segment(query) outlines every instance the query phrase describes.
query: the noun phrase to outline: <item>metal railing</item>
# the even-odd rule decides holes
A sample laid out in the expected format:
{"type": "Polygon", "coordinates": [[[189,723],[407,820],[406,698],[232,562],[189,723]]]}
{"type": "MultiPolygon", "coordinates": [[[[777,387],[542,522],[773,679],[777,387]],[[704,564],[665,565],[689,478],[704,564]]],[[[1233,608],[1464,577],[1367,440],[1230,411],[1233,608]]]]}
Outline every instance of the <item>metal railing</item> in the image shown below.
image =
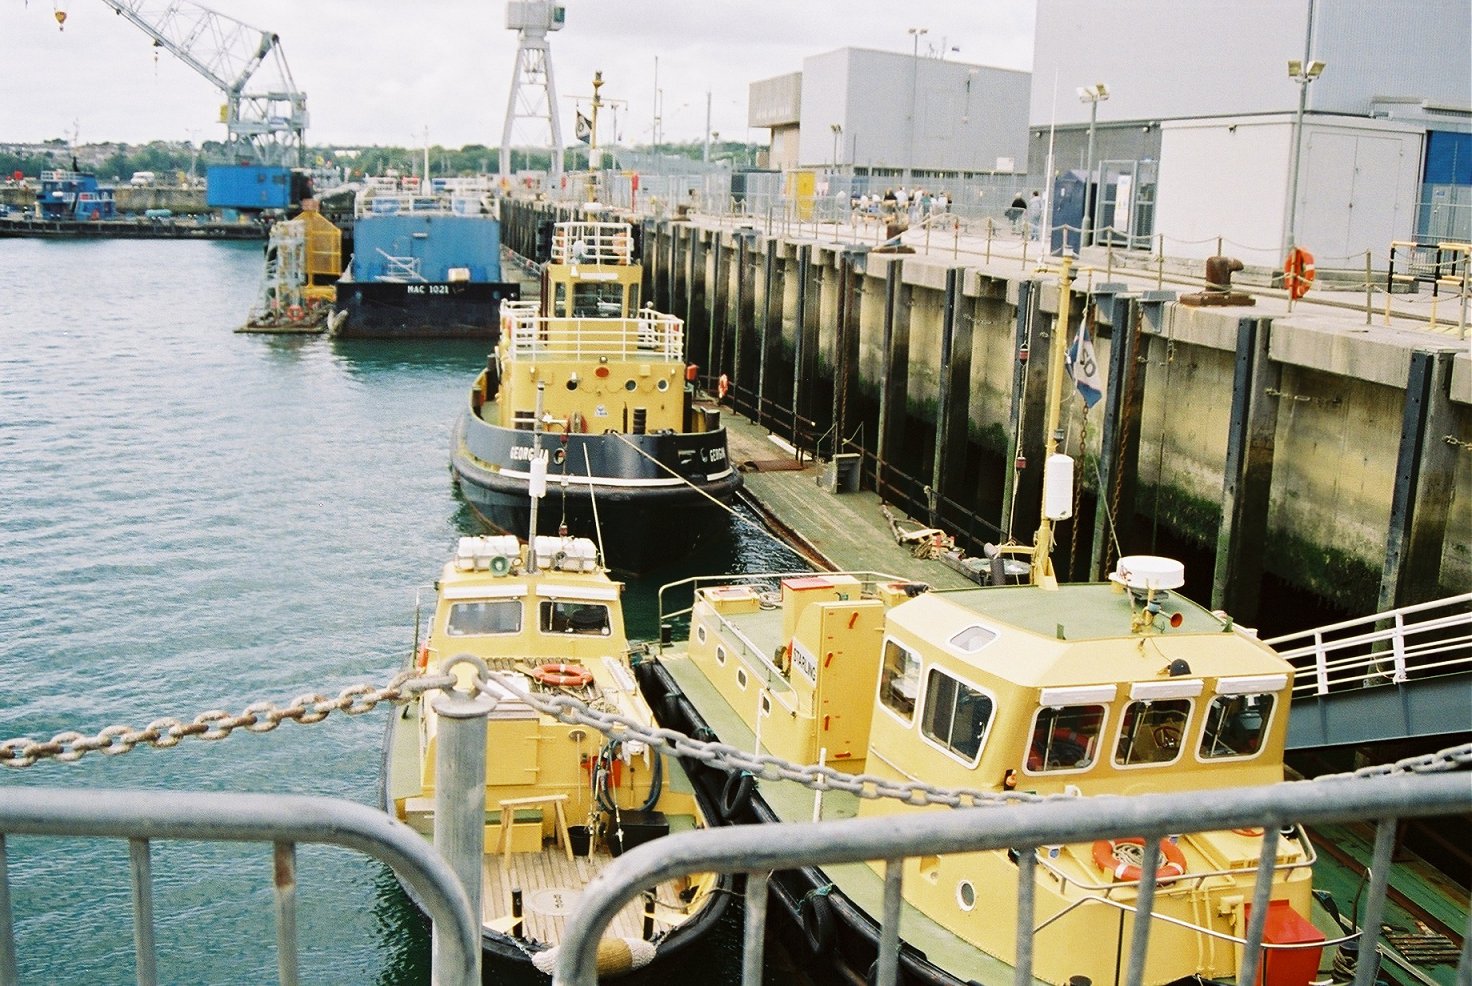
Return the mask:
{"type": "Polygon", "coordinates": [[[626,223],[573,222],[556,224],[551,247],[551,261],[560,264],[574,264],[578,263],[627,265],[631,263],[632,247],[632,227],[626,223]]]}
{"type": "Polygon", "coordinates": [[[603,356],[627,359],[682,361],[684,349],[683,322],[677,317],[646,309],[634,318],[548,318],[537,315],[534,311],[503,310],[503,331],[508,353],[513,358],[587,359],[603,356]]]}
{"type": "MultiPolygon", "coordinates": [[[[747,881],[743,984],[760,986],[769,882],[772,872],[796,867],[884,860],[883,913],[880,917],[877,984],[891,986],[897,981],[904,857],[1012,849],[1018,866],[1017,984],[1032,983],[1036,867],[1043,847],[1097,839],[1144,837],[1145,852],[1135,905],[1099,898],[1101,904],[1149,915],[1155,920],[1135,922],[1128,946],[1127,986],[1141,986],[1153,925],[1165,917],[1154,913],[1159,842],[1172,833],[1254,827],[1265,830],[1251,914],[1243,938],[1230,938],[1245,949],[1236,981],[1253,982],[1264,954],[1275,946],[1263,941],[1272,882],[1280,829],[1294,824],[1375,821],[1376,836],[1361,920],[1360,955],[1372,954],[1379,944],[1397,823],[1402,818],[1457,814],[1472,810],[1472,774],[1457,772],[1346,777],[1242,789],[1121,797],[1080,798],[1070,801],[938,812],[918,812],[825,823],[742,826],[671,835],[623,854],[586,889],[569,927],[554,975],[554,986],[590,986],[596,981],[595,960],[598,940],[619,909],[659,882],[691,871],[745,873],[747,881]]],[[[1354,986],[1371,986],[1377,962],[1360,961],[1354,986]]],[[[1472,958],[1464,946],[1458,982],[1472,975],[1472,958]]]]}
{"type": "Polygon", "coordinates": [[[1412,679],[1472,670],[1472,592],[1264,640],[1295,667],[1294,697],[1317,696],[1379,684],[1403,684],[1412,679]]]}
{"type": "Polygon", "coordinates": [[[309,796],[20,788],[0,791],[0,986],[15,986],[19,983],[5,841],[12,836],[127,839],[129,845],[137,983],[148,986],[158,983],[151,844],[160,840],[263,842],[273,846],[274,903],[279,982],[284,986],[300,983],[297,935],[296,847],[300,844],[334,845],[372,856],[391,867],[435,923],[435,982],[441,986],[470,986],[479,982],[480,931],[459,878],[421,835],[381,811],[338,799],[309,796]]]}

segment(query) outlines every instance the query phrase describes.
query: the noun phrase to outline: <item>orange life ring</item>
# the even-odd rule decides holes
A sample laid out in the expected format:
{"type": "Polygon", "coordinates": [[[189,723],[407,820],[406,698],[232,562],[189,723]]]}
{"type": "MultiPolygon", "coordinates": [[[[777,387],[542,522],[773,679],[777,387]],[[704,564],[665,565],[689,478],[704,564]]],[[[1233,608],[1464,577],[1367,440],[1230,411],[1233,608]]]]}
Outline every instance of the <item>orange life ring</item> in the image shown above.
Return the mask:
{"type": "Polygon", "coordinates": [[[301,321],[304,316],[304,309],[299,305],[292,304],[287,309],[287,315],[288,319],[294,322],[301,321]]]}
{"type": "Polygon", "coordinates": [[[532,677],[541,683],[562,687],[580,687],[590,684],[593,679],[592,673],[586,668],[580,665],[560,663],[549,663],[538,666],[532,673],[532,677]]]}
{"type": "MultiPolygon", "coordinates": [[[[1144,842],[1143,838],[1131,837],[1113,840],[1100,839],[1093,843],[1093,858],[1100,870],[1112,873],[1114,879],[1123,882],[1138,881],[1142,875],[1140,866],[1129,857],[1135,857],[1136,851],[1143,854],[1144,842]],[[1118,847],[1133,846],[1137,850],[1127,850],[1125,859],[1116,852],[1118,847]]],[[[1156,872],[1157,883],[1171,882],[1186,873],[1186,863],[1183,853],[1177,845],[1163,838],[1159,843],[1162,861],[1156,872]]]]}
{"type": "Polygon", "coordinates": [[[1311,253],[1296,246],[1288,255],[1283,268],[1284,278],[1284,286],[1293,300],[1301,299],[1308,291],[1315,277],[1314,259],[1311,253]]]}
{"type": "Polygon", "coordinates": [[[728,376],[724,373],[718,378],[717,389],[718,399],[724,399],[729,390],[730,384],[728,376]]]}

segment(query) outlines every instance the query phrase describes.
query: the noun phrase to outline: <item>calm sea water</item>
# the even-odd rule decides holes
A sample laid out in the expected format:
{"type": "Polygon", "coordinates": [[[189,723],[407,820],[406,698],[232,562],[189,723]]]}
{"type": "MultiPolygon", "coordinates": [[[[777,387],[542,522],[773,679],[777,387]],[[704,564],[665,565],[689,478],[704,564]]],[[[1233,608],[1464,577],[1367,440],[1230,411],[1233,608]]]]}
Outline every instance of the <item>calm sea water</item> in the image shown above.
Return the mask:
{"type": "MultiPolygon", "coordinates": [[[[0,240],[6,283],[0,294],[0,738],[41,738],[227,709],[390,679],[412,646],[414,589],[430,583],[460,535],[479,530],[449,481],[447,436],[464,394],[486,354],[483,344],[396,344],[235,335],[260,285],[262,252],[259,244],[0,240]]],[[[374,713],[208,743],[0,771],[0,785],[323,794],[375,805],[386,707],[374,713]]],[[[91,984],[134,981],[126,845],[14,837],[7,843],[20,969],[24,983],[91,984]]],[[[154,853],[161,981],[172,983],[270,982],[276,979],[269,848],[160,843],[154,853]]],[[[427,982],[428,932],[385,868],[351,852],[303,847],[299,857],[299,925],[304,982],[397,984],[427,982]]],[[[690,573],[795,568],[793,556],[736,523],[697,558],[630,587],[632,631],[651,635],[655,585],[690,573]]],[[[709,967],[738,982],[739,918],[731,919],[709,967]]]]}

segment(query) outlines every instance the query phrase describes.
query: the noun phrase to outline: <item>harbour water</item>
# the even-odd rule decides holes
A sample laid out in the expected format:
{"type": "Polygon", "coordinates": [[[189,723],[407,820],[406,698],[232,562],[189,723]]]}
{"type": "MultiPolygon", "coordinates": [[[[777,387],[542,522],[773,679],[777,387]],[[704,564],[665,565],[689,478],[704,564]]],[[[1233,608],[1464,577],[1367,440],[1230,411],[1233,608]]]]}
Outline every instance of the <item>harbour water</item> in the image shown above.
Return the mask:
{"type": "MultiPolygon", "coordinates": [[[[399,344],[233,334],[259,289],[259,243],[8,240],[0,249],[8,273],[0,301],[0,740],[144,725],[166,715],[186,721],[211,708],[238,712],[259,699],[283,705],[305,692],[332,695],[352,683],[386,683],[410,652],[415,588],[429,585],[459,536],[478,529],[452,486],[447,466],[449,429],[487,348],[478,343],[399,344]]],[[[328,795],[376,805],[385,707],[371,714],[205,742],[0,771],[0,785],[272,792],[328,795]]],[[[134,981],[126,844],[13,838],[7,844],[21,981],[58,984],[134,981]]],[[[161,982],[228,983],[275,981],[270,848],[172,843],[154,847],[161,982]]],[[[354,853],[303,847],[299,857],[299,932],[305,983],[427,983],[428,931],[386,869],[354,853]]],[[[794,556],[735,521],[695,559],[630,586],[630,630],[652,636],[656,585],[688,574],[794,568],[794,556]]],[[[740,908],[730,908],[704,982],[739,982],[740,908]]]]}

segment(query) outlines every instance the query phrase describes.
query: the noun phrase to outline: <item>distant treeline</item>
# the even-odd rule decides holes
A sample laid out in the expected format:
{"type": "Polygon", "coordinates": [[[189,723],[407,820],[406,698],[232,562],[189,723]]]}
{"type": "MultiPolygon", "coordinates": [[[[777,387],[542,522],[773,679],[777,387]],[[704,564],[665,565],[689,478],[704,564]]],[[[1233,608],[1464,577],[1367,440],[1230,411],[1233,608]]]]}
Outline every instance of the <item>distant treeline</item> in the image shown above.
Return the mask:
{"type": "MultiPolygon", "coordinates": [[[[230,163],[225,144],[208,140],[198,150],[187,144],[156,142],[145,145],[83,145],[73,149],[61,140],[48,141],[45,150],[20,153],[0,148],[0,177],[10,178],[16,171],[35,179],[41,171],[76,168],[96,174],[100,180],[126,182],[133,173],[148,170],[166,182],[181,174],[203,177],[208,164],[230,163]]],[[[309,147],[305,155],[305,166],[345,169],[346,176],[381,175],[393,169],[403,174],[419,174],[424,166],[424,148],[368,146],[349,150],[335,147],[309,147]]],[[[428,151],[431,176],[449,176],[494,173],[499,170],[499,149],[473,144],[456,149],[432,145],[428,151]]],[[[711,145],[712,160],[732,159],[739,165],[754,159],[756,148],[740,142],[721,142],[711,145]]],[[[513,170],[547,170],[551,162],[547,151],[513,149],[513,170]]],[[[701,160],[704,146],[698,142],[660,145],[660,153],[701,160]]],[[[587,148],[578,144],[567,151],[567,169],[580,170],[587,167],[587,148]]],[[[633,149],[647,155],[648,146],[633,149]]]]}

